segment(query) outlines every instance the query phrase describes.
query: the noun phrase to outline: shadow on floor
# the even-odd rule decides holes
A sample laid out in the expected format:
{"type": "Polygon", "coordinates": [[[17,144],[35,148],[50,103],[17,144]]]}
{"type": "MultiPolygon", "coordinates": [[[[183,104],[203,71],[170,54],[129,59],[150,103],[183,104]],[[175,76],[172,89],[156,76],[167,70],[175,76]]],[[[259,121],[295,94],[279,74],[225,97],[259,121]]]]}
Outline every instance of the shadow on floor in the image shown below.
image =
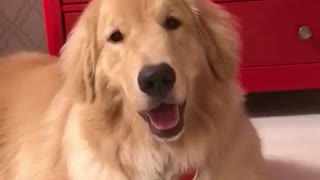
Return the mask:
{"type": "Polygon", "coordinates": [[[261,93],[255,93],[247,95],[247,105],[249,112],[252,117],[267,116],[284,116],[291,115],[320,114],[320,90],[309,90],[305,91],[297,91],[283,92],[261,93]]]}
{"type": "Polygon", "coordinates": [[[314,168],[301,165],[299,165],[289,162],[278,160],[269,160],[267,166],[270,177],[268,178],[271,180],[320,180],[320,170],[314,168]]]}

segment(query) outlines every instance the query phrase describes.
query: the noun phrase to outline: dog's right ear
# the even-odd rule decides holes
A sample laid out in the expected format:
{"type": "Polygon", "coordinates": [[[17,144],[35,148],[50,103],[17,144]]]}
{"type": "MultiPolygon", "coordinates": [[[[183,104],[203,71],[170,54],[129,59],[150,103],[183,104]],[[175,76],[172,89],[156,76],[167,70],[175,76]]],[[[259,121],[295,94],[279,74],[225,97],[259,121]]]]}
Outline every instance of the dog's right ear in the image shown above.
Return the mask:
{"type": "Polygon", "coordinates": [[[240,48],[239,43],[240,41],[238,32],[236,28],[238,24],[234,21],[234,17],[225,10],[219,5],[214,3],[209,0],[187,0],[191,5],[198,23],[199,33],[206,51],[207,56],[208,64],[211,70],[216,77],[221,80],[235,79],[236,78],[239,62],[239,50],[240,48]]]}
{"type": "Polygon", "coordinates": [[[83,101],[88,101],[92,102],[95,98],[95,73],[96,65],[98,58],[99,54],[99,48],[97,42],[98,17],[99,1],[92,1],[79,19],[75,26],[68,37],[67,41],[62,49],[61,53],[61,57],[62,69],[65,80],[66,85],[71,89],[76,90],[70,93],[79,97],[76,98],[83,101]]]}

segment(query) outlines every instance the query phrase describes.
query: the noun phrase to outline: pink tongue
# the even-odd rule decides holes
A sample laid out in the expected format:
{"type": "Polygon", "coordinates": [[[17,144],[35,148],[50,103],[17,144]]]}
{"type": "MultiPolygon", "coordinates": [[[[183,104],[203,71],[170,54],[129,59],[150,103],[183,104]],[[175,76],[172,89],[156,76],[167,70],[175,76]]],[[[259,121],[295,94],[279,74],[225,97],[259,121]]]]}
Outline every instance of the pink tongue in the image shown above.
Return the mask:
{"type": "Polygon", "coordinates": [[[159,107],[149,112],[148,115],[150,119],[152,126],[159,130],[167,130],[173,128],[178,124],[179,118],[179,110],[177,105],[169,104],[161,104],[159,107]]]}

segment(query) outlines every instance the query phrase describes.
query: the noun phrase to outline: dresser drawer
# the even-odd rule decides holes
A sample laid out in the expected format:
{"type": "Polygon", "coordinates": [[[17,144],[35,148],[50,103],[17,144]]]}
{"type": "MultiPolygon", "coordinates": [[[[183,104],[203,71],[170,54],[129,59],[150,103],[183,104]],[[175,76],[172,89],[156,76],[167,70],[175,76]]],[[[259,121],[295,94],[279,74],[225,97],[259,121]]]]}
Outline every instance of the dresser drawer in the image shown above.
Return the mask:
{"type": "MultiPolygon", "coordinates": [[[[81,2],[88,2],[92,0],[64,0],[62,1],[66,4],[62,6],[63,17],[64,21],[64,30],[65,36],[72,30],[73,26],[82,12],[85,8],[87,4],[86,3],[82,4],[81,2]]],[[[220,3],[221,2],[225,2],[236,1],[234,0],[212,0],[212,1],[220,3]]],[[[239,1],[243,1],[241,0],[236,0],[239,1]]]]}
{"type": "MultiPolygon", "coordinates": [[[[317,0],[307,0],[315,2],[311,3],[300,3],[300,1],[291,2],[283,1],[269,1],[265,0],[240,2],[242,0],[238,0],[238,2],[222,3],[223,6],[238,18],[241,27],[240,30],[244,47],[242,54],[242,67],[248,67],[295,64],[308,63],[320,63],[320,37],[317,38],[316,32],[320,32],[320,23],[316,22],[318,17],[320,17],[320,11],[316,10],[320,8],[320,2],[317,0]],[[313,39],[303,40],[299,38],[298,32],[299,28],[305,23],[314,30],[313,39]]],[[[81,10],[85,6],[76,7],[81,5],[66,5],[64,10],[73,12],[65,12],[64,15],[65,36],[69,33],[78,17],[80,16],[81,10]],[[75,12],[75,10],[80,12],[75,12]]],[[[235,1],[233,0],[214,0],[217,2],[235,1]]]]}
{"type": "MultiPolygon", "coordinates": [[[[302,14],[298,13],[303,11],[303,7],[299,6],[299,1],[292,2],[286,1],[275,1],[264,0],[260,1],[236,2],[223,4],[227,9],[237,17],[240,24],[240,30],[243,43],[243,50],[242,54],[243,62],[242,66],[245,67],[266,66],[311,63],[320,63],[320,48],[318,45],[320,41],[312,38],[303,40],[299,36],[298,31],[302,24],[306,23],[310,25],[310,27],[319,26],[320,22],[312,21],[311,14],[316,12],[309,12],[309,17],[304,19],[302,14]]],[[[313,6],[320,3],[308,3],[304,0],[304,4],[309,4],[310,7],[304,9],[306,11],[311,11],[313,6]]],[[[313,19],[320,17],[318,10],[320,6],[313,8],[318,14],[318,16],[314,16],[313,19]]]]}
{"type": "MultiPolygon", "coordinates": [[[[66,3],[66,5],[62,6],[63,17],[64,21],[64,30],[65,36],[72,30],[73,26],[82,12],[85,8],[86,7],[86,3],[82,4],[80,3],[83,2],[88,2],[91,0],[63,0],[64,3],[66,3]],[[80,4],[78,4],[79,2],[80,4]]],[[[212,0],[213,2],[220,3],[226,2],[243,1],[251,1],[249,0],[212,0]]],[[[256,1],[258,0],[254,0],[252,1],[256,1]]],[[[227,4],[229,3],[224,3],[227,4]]]]}
{"type": "MultiPolygon", "coordinates": [[[[242,52],[243,62],[239,77],[245,91],[250,92],[283,91],[292,90],[320,88],[319,74],[320,72],[320,25],[319,21],[320,13],[320,1],[318,0],[259,0],[211,0],[225,6],[232,13],[237,16],[242,28],[240,29],[244,47],[242,52]],[[304,40],[299,37],[298,31],[300,26],[307,26],[313,34],[304,40]]],[[[70,32],[75,23],[90,0],[43,0],[44,14],[48,52],[53,55],[59,55],[59,51],[66,39],[66,35],[70,32]]]]}

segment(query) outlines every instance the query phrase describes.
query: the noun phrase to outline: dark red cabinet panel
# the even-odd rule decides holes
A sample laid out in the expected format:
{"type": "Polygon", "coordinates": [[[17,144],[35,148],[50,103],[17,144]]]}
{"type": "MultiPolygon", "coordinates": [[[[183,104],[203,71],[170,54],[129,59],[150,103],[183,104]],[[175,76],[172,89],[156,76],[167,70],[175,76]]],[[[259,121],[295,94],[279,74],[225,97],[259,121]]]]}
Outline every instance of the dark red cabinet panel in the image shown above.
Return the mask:
{"type": "Polygon", "coordinates": [[[67,12],[69,13],[64,13],[65,25],[65,36],[67,37],[68,34],[72,29],[74,25],[78,19],[81,14],[80,12],[67,12]]]}
{"type": "MultiPolygon", "coordinates": [[[[243,50],[243,67],[279,65],[310,63],[320,63],[320,47],[315,46],[312,40],[313,39],[303,40],[299,37],[298,30],[304,24],[310,24],[311,27],[320,25],[320,15],[318,15],[319,22],[313,21],[310,18],[308,19],[297,18],[302,15],[300,15],[296,4],[290,1],[268,0],[263,0],[261,1],[241,2],[227,3],[223,5],[237,17],[240,24],[240,30],[244,47],[243,50]]],[[[320,4],[319,2],[312,5],[320,4]]]]}

